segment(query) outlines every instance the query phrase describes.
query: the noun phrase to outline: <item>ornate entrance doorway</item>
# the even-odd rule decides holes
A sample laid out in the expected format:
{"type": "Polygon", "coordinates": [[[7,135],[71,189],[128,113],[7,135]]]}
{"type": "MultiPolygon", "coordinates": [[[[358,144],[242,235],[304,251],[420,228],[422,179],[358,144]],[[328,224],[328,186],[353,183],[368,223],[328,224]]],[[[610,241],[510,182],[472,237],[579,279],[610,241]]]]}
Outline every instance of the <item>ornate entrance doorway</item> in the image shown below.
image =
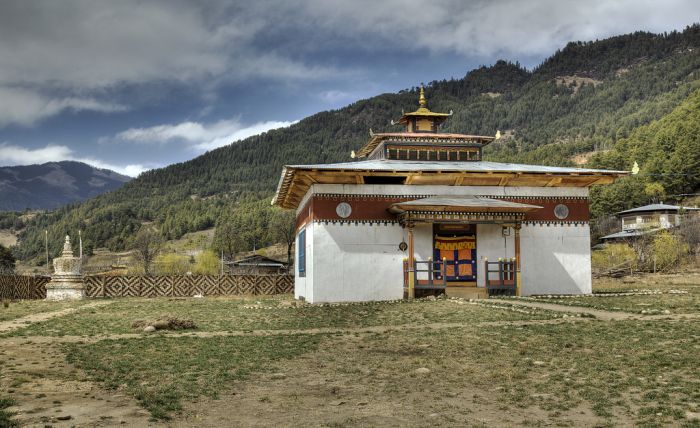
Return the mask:
{"type": "MultiPolygon", "coordinates": [[[[445,261],[445,276],[449,286],[476,286],[477,274],[476,233],[475,224],[434,224],[433,231],[433,255],[435,262],[445,261]]],[[[436,279],[442,279],[442,275],[438,275],[436,279]]]]}

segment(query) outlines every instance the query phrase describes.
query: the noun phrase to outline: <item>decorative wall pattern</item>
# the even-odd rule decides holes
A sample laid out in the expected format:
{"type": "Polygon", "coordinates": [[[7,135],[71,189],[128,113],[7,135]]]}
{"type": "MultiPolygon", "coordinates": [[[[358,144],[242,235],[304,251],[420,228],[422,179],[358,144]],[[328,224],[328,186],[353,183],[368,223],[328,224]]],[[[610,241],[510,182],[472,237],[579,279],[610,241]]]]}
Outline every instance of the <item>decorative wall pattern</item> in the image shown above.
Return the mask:
{"type": "MultiPolygon", "coordinates": [[[[290,275],[223,275],[159,276],[97,276],[84,276],[87,298],[120,297],[189,297],[199,294],[206,296],[253,294],[254,295],[267,295],[293,293],[294,277],[290,275]]],[[[0,299],[44,299],[46,295],[45,285],[50,281],[50,277],[38,276],[0,275],[0,299]]]]}
{"type": "MultiPolygon", "coordinates": [[[[389,213],[388,208],[394,203],[430,197],[432,195],[386,195],[364,194],[326,194],[314,194],[307,203],[297,219],[297,228],[311,221],[315,222],[349,224],[390,224],[397,223],[396,215],[389,213]],[[347,218],[340,218],[335,210],[340,202],[350,204],[351,210],[347,218]]],[[[587,224],[590,218],[589,209],[588,197],[549,196],[497,196],[475,195],[477,196],[542,206],[544,208],[526,213],[522,221],[526,224],[587,224]],[[567,216],[557,216],[555,211],[559,207],[558,213],[562,213],[562,207],[566,208],[567,216]]]]}

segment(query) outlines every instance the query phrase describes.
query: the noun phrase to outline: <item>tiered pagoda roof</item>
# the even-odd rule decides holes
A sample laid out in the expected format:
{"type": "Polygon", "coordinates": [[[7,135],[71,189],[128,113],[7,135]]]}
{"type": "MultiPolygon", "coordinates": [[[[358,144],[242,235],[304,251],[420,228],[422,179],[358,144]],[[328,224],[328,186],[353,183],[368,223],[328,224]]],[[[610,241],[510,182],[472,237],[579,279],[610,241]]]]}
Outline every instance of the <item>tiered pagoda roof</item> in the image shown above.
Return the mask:
{"type": "Polygon", "coordinates": [[[481,148],[492,141],[494,137],[439,132],[439,126],[453,114],[434,112],[428,109],[423,87],[421,84],[419,99],[419,108],[415,111],[403,114],[399,121],[392,121],[392,125],[401,124],[405,126],[405,130],[401,132],[381,133],[376,134],[370,133],[371,137],[368,143],[357,153],[357,157],[367,157],[372,159],[416,160],[435,161],[481,161],[481,148]]]}

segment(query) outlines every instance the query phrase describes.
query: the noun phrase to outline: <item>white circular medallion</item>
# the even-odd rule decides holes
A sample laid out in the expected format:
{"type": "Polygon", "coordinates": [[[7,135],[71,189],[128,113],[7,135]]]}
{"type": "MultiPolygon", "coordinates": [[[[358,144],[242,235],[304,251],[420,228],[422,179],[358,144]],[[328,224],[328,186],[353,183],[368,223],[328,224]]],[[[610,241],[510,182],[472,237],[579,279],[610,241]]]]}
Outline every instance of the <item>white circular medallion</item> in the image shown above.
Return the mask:
{"type": "Polygon", "coordinates": [[[352,211],[352,208],[349,203],[345,202],[340,202],[336,207],[336,214],[341,218],[347,218],[351,215],[352,211]]]}
{"type": "Polygon", "coordinates": [[[554,209],[554,213],[557,218],[561,220],[566,219],[569,215],[569,209],[567,205],[561,204],[557,204],[554,209]]]}

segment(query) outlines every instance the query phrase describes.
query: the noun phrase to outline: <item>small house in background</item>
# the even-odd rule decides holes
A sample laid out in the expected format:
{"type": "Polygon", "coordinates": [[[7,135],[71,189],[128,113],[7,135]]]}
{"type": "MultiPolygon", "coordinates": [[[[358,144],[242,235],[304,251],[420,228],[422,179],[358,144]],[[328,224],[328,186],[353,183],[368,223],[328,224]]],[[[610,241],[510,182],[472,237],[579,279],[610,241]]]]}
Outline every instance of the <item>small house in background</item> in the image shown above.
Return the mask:
{"type": "Polygon", "coordinates": [[[261,255],[255,254],[235,261],[227,262],[225,264],[229,274],[283,274],[287,273],[287,265],[286,263],[261,255]]]}
{"type": "Polygon", "coordinates": [[[662,230],[666,230],[679,227],[684,220],[684,215],[691,214],[700,214],[700,208],[694,207],[686,207],[661,203],[647,205],[616,213],[616,216],[620,218],[621,226],[621,231],[601,237],[601,239],[607,242],[634,239],[646,235],[652,234],[662,230]]]}

